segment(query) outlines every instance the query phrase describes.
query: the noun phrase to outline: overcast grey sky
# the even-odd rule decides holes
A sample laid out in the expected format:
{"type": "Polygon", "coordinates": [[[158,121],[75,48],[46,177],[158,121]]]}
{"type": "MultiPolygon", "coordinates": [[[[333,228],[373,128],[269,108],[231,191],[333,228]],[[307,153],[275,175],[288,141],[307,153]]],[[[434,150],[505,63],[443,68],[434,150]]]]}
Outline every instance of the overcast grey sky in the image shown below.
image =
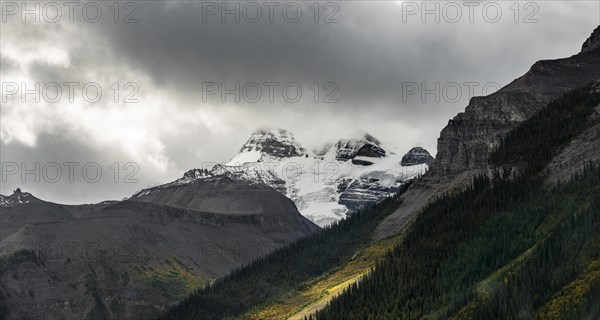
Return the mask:
{"type": "MultiPolygon", "coordinates": [[[[438,2],[434,2],[386,1],[318,2],[234,2],[225,3],[184,1],[119,3],[109,2],[85,2],[70,8],[59,0],[58,9],[46,2],[27,2],[28,10],[39,4],[39,12],[22,16],[22,2],[2,2],[0,73],[3,86],[0,131],[3,178],[0,193],[9,194],[18,186],[46,200],[69,203],[84,203],[123,198],[140,189],[180,177],[184,171],[201,166],[203,162],[227,162],[257,127],[283,127],[293,132],[301,143],[310,148],[365,130],[385,143],[404,150],[419,144],[435,154],[437,136],[448,120],[466,107],[471,89],[474,96],[492,92],[526,72],[535,61],[569,56],[579,52],[581,45],[600,22],[599,1],[470,2],[438,2]],[[104,175],[94,184],[81,178],[85,163],[97,163],[104,175]],[[13,176],[14,162],[33,170],[36,162],[48,170],[36,183],[34,173],[21,178],[22,168],[13,176]],[[26,89],[34,89],[36,82],[40,84],[40,102],[32,94],[23,96],[22,83],[26,89]],[[231,90],[240,85],[239,103],[234,94],[220,95],[222,85],[231,90]],[[67,162],[78,162],[72,173],[74,181],[69,182],[67,162]],[[55,179],[54,162],[61,166],[62,178],[55,179]],[[135,172],[136,183],[124,183],[127,174],[135,172]],[[421,99],[422,85],[430,90],[440,88],[421,99]],[[64,83],[79,83],[73,86],[73,102],[69,98],[69,87],[64,83]],[[59,84],[62,94],[57,101],[54,83],[59,84]],[[96,86],[103,91],[98,101],[94,101],[96,86]],[[116,183],[114,162],[120,167],[116,183]],[[87,83],[87,96],[81,92],[87,83]]],[[[88,168],[88,173],[94,178],[95,167],[88,168]]]]}

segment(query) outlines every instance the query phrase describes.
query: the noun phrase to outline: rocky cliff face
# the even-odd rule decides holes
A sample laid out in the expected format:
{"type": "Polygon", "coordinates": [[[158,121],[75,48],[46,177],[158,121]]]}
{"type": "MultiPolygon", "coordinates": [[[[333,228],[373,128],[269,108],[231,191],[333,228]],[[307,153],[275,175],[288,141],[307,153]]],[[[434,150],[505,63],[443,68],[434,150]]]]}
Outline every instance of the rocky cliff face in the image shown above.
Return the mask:
{"type": "Polygon", "coordinates": [[[363,137],[359,138],[345,139],[340,140],[335,144],[336,152],[336,160],[341,161],[353,160],[357,157],[363,156],[364,157],[380,158],[385,156],[386,152],[380,145],[381,143],[375,138],[367,133],[363,137]]]}
{"type": "Polygon", "coordinates": [[[237,155],[231,160],[229,164],[234,165],[252,162],[266,161],[292,157],[301,156],[305,154],[306,150],[296,142],[293,136],[289,131],[282,129],[261,129],[253,133],[248,140],[242,147],[237,155]]]}
{"type": "Polygon", "coordinates": [[[438,140],[438,152],[435,160],[432,165],[432,172],[442,176],[454,176],[467,170],[486,169],[490,152],[496,147],[501,137],[520,123],[537,112],[551,99],[564,92],[597,80],[600,76],[600,50],[598,43],[599,28],[592,35],[587,41],[582,52],[569,58],[554,60],[545,60],[536,62],[526,74],[489,96],[472,98],[464,113],[459,114],[449,121],[447,126],[443,129],[438,140]]]}
{"type": "Polygon", "coordinates": [[[600,47],[600,26],[593,31],[593,32],[590,37],[586,40],[582,46],[582,52],[589,51],[593,50],[599,47],[600,47]]]}
{"type": "MultiPolygon", "coordinates": [[[[490,153],[496,148],[503,136],[544,107],[546,103],[562,93],[590,83],[600,79],[600,46],[598,40],[600,31],[598,27],[584,44],[581,52],[571,57],[554,60],[545,60],[536,62],[527,73],[491,95],[472,98],[465,110],[449,121],[447,126],[441,131],[438,141],[438,152],[427,173],[422,178],[415,182],[403,196],[403,202],[396,212],[386,218],[377,228],[375,238],[381,239],[400,232],[405,229],[422,209],[433,199],[442,194],[465,186],[470,183],[474,174],[489,172],[490,167],[488,163],[490,153]]],[[[580,144],[584,146],[587,142],[583,139],[580,144]]]]}
{"type": "MultiPolygon", "coordinates": [[[[576,174],[581,173],[586,165],[590,163],[600,163],[600,105],[598,105],[588,120],[590,128],[586,130],[574,139],[559,152],[548,165],[545,170],[547,177],[547,182],[553,184],[568,181],[576,174]]],[[[597,93],[600,93],[600,81],[597,81],[593,90],[597,93]]]]}
{"type": "Polygon", "coordinates": [[[431,163],[434,159],[429,152],[425,149],[421,147],[415,147],[410,150],[402,157],[401,164],[403,166],[410,166],[423,164],[427,164],[431,163]]]}

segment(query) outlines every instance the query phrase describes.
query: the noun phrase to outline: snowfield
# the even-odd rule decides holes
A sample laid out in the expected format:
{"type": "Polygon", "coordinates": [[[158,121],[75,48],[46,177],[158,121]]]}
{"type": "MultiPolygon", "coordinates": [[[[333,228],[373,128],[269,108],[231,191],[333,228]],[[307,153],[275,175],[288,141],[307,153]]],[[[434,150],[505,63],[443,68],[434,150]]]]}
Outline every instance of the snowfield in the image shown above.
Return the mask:
{"type": "Polygon", "coordinates": [[[163,188],[175,187],[201,179],[206,179],[218,176],[225,176],[235,180],[266,184],[293,200],[301,214],[322,227],[343,219],[348,215],[366,205],[372,204],[384,198],[395,194],[402,184],[423,174],[428,168],[426,164],[402,166],[401,162],[404,154],[393,148],[381,145],[377,139],[367,134],[362,138],[343,139],[334,144],[329,142],[317,153],[309,152],[293,139],[293,135],[286,130],[260,130],[254,133],[235,156],[227,164],[217,165],[208,170],[194,169],[186,172],[184,177],[170,183],[140,191],[132,197],[147,195],[163,188]]]}

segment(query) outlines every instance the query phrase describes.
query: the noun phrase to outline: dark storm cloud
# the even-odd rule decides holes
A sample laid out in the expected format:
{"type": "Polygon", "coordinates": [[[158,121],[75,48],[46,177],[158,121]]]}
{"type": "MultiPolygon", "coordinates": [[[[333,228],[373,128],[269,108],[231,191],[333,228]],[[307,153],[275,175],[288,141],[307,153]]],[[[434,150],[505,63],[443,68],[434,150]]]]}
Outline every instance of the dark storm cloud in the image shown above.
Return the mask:
{"type": "MultiPolygon", "coordinates": [[[[555,57],[576,51],[596,22],[593,13],[588,20],[581,17],[564,17],[560,31],[556,29],[554,20],[563,7],[539,2],[538,23],[515,25],[505,6],[504,18],[499,23],[487,23],[477,15],[475,23],[422,23],[416,16],[402,23],[402,5],[392,2],[365,2],[339,2],[338,23],[314,23],[308,4],[303,5],[303,18],[297,23],[286,22],[276,8],[272,24],[265,16],[258,23],[234,22],[233,16],[226,16],[225,22],[218,14],[204,17],[201,2],[175,2],[167,5],[159,2],[141,3],[138,16],[139,23],[126,25],[110,23],[105,24],[112,45],[118,56],[149,72],[158,84],[198,94],[204,81],[231,82],[293,81],[309,85],[316,81],[332,81],[339,84],[343,108],[363,108],[367,104],[391,107],[397,111],[403,82],[426,82],[433,86],[433,82],[497,82],[503,85],[525,71],[539,57],[555,57]]],[[[408,116],[422,117],[422,105],[403,105],[401,111],[408,116]]],[[[589,7],[589,3],[577,3],[582,9],[589,7]]]]}
{"type": "MultiPolygon", "coordinates": [[[[377,6],[366,3],[341,4],[337,23],[314,23],[309,16],[296,23],[288,23],[275,13],[276,21],[271,23],[264,19],[257,23],[234,23],[211,16],[203,23],[201,3],[178,2],[166,8],[163,4],[153,2],[140,7],[139,23],[125,26],[114,24],[107,24],[114,48],[119,56],[125,57],[140,68],[149,71],[157,84],[174,86],[178,89],[197,93],[201,88],[201,83],[207,81],[225,82],[229,83],[255,81],[260,83],[265,81],[296,82],[309,85],[316,81],[325,82],[331,81],[339,84],[345,109],[383,98],[388,94],[397,99],[397,93],[403,81],[431,78],[444,73],[449,66],[455,66],[458,72],[465,58],[460,51],[440,59],[440,53],[451,53],[452,39],[447,39],[445,33],[413,33],[412,27],[396,22],[401,17],[388,13],[389,8],[397,10],[398,4],[384,3],[377,6]],[[428,35],[429,39],[421,39],[424,34],[428,35]]],[[[305,17],[310,12],[306,5],[302,7],[305,17]]]]}

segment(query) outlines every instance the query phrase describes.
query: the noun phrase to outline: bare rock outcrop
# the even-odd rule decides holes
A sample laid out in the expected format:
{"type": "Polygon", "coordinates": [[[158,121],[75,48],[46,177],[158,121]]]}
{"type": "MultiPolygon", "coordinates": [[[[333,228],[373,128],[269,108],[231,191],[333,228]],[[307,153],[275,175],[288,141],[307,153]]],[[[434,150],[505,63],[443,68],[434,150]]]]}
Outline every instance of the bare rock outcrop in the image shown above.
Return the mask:
{"type": "Polygon", "coordinates": [[[434,159],[429,152],[425,149],[421,147],[414,147],[408,151],[402,158],[401,163],[402,166],[410,166],[424,164],[430,164],[434,159]]]}
{"type": "Polygon", "coordinates": [[[600,26],[593,31],[593,32],[590,37],[586,40],[582,46],[582,52],[589,51],[596,49],[600,46],[600,26]]]}
{"type": "Polygon", "coordinates": [[[598,44],[599,28],[596,29],[584,44],[581,52],[571,57],[554,60],[545,60],[536,62],[527,73],[491,95],[472,98],[465,110],[449,121],[447,126],[441,131],[438,141],[438,152],[427,174],[413,185],[403,196],[404,202],[399,209],[383,221],[376,230],[375,237],[381,239],[401,232],[424,206],[442,193],[466,186],[471,180],[474,174],[489,172],[489,156],[504,135],[545,106],[547,102],[567,91],[600,79],[600,48],[598,44]]]}
{"type": "Polygon", "coordinates": [[[567,182],[575,175],[582,172],[587,164],[591,163],[600,163],[600,105],[595,108],[595,111],[589,119],[591,127],[579,135],[560,151],[547,166],[545,172],[548,176],[546,181],[550,184],[557,184],[561,182],[567,182]]]}

